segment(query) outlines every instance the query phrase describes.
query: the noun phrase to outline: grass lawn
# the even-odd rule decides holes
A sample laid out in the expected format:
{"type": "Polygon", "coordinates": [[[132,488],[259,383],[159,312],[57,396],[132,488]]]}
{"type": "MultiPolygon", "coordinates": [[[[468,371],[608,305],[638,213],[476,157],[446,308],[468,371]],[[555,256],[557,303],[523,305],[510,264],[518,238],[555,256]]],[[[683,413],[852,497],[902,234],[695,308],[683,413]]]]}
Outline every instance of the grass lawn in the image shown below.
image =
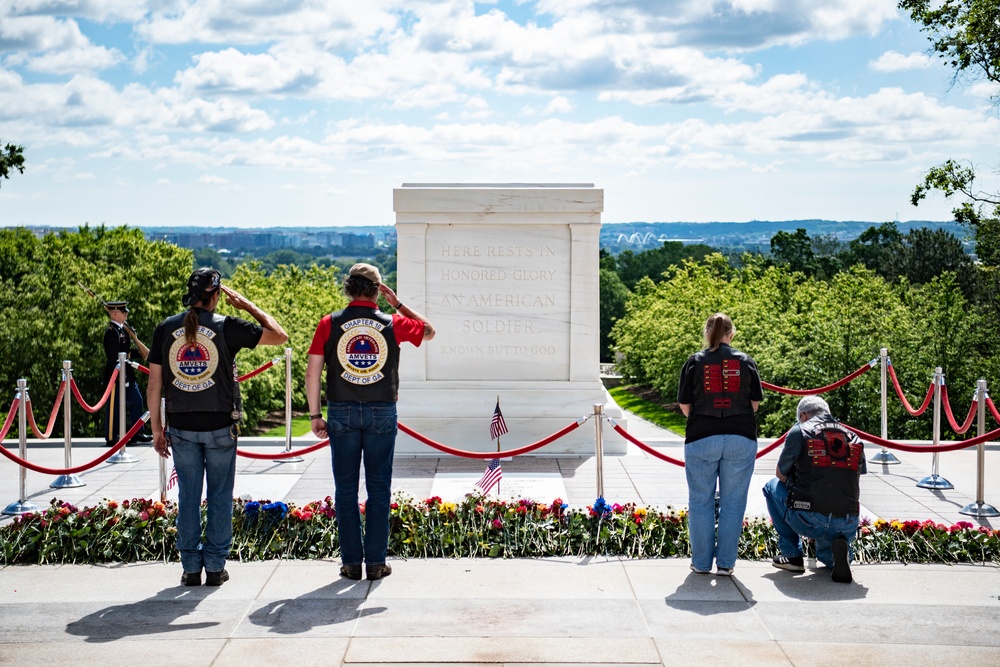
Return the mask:
{"type": "MultiPolygon", "coordinates": [[[[311,431],[311,423],[307,415],[301,416],[293,416],[292,425],[292,436],[297,436],[308,435],[311,431]]],[[[282,424],[259,434],[262,437],[272,437],[283,438],[285,435],[285,425],[282,424]]]]}
{"type": "Polygon", "coordinates": [[[612,388],[609,392],[619,407],[681,436],[685,436],[686,418],[681,413],[668,410],[663,403],[659,402],[658,392],[647,387],[638,385],[629,385],[612,388]]]}

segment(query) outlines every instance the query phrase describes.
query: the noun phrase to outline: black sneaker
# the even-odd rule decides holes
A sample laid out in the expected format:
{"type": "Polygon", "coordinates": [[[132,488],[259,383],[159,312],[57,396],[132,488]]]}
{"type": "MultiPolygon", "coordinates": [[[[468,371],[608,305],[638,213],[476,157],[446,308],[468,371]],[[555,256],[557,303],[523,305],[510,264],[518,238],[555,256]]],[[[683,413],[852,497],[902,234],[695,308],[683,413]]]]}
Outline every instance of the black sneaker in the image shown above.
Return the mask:
{"type": "Polygon", "coordinates": [[[789,557],[778,553],[772,560],[772,564],[774,567],[794,572],[804,572],[805,570],[803,558],[802,556],[795,556],[789,557]]]}
{"type": "Polygon", "coordinates": [[[340,575],[351,580],[360,580],[362,577],[362,569],[360,564],[355,565],[342,565],[340,569],[340,575]]]}
{"type": "Polygon", "coordinates": [[[382,564],[367,565],[366,568],[367,580],[377,580],[390,575],[392,571],[391,565],[387,563],[380,563],[382,564]]]}
{"type": "Polygon", "coordinates": [[[223,569],[222,571],[216,572],[206,571],[205,585],[210,586],[220,586],[230,578],[227,570],[223,569]]]}
{"type": "Polygon", "coordinates": [[[834,563],[832,577],[832,581],[840,583],[851,583],[853,579],[850,568],[849,559],[849,550],[847,541],[842,537],[833,539],[832,548],[834,563]]]}
{"type": "Polygon", "coordinates": [[[201,572],[187,572],[182,572],[181,583],[182,586],[201,586],[201,572]]]}

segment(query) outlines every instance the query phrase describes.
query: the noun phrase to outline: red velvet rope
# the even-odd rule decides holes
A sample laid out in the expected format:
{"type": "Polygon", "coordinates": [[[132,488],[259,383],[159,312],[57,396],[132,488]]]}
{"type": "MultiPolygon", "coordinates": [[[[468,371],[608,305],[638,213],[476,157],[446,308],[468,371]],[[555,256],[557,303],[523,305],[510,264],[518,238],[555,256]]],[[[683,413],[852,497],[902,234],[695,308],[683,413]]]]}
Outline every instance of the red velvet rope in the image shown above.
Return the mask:
{"type": "Polygon", "coordinates": [[[849,375],[834,383],[826,386],[813,389],[801,390],[785,388],[762,381],[763,388],[785,394],[801,396],[811,395],[825,393],[843,386],[852,381],[872,368],[874,362],[869,362],[849,375]]]}
{"type": "Polygon", "coordinates": [[[401,423],[398,424],[399,430],[424,443],[443,452],[464,458],[485,459],[511,457],[527,453],[540,448],[576,429],[582,424],[582,420],[571,424],[557,432],[535,443],[515,449],[493,452],[473,452],[452,448],[425,437],[401,423]]]}
{"type": "Polygon", "coordinates": [[[95,406],[88,405],[81,395],[76,383],[75,379],[71,379],[71,389],[74,396],[80,405],[87,411],[93,413],[98,411],[108,399],[113,388],[119,372],[119,369],[116,367],[113,372],[103,396],[95,406]]]}
{"type": "Polygon", "coordinates": [[[962,441],[939,446],[927,445],[907,445],[884,439],[865,432],[844,423],[844,426],[865,440],[889,448],[904,451],[921,453],[954,451],[967,448],[988,441],[997,439],[1000,434],[1000,428],[994,430],[977,437],[962,441]]]}
{"type": "Polygon", "coordinates": [[[30,398],[26,401],[26,407],[27,419],[31,429],[36,438],[41,439],[49,439],[53,430],[57,413],[64,396],[66,381],[61,381],[48,422],[46,430],[42,433],[38,428],[32,410],[32,404],[30,398]]]}
{"type": "Polygon", "coordinates": [[[8,432],[13,422],[18,410],[20,399],[16,397],[13,401],[10,409],[0,432],[0,441],[6,438],[8,432]]]}
{"type": "Polygon", "coordinates": [[[787,431],[770,445],[761,450],[756,454],[755,458],[758,459],[764,456],[783,444],[785,442],[788,432],[787,431]]]}
{"type": "Polygon", "coordinates": [[[278,460],[314,452],[328,445],[330,439],[325,439],[315,444],[300,450],[290,451],[285,451],[275,454],[270,454],[251,452],[245,450],[237,449],[236,454],[245,458],[267,460],[278,460]]]}
{"type": "Polygon", "coordinates": [[[946,385],[942,385],[941,389],[942,395],[942,403],[946,417],[952,429],[958,434],[963,434],[967,432],[971,426],[975,418],[978,405],[978,400],[973,400],[968,414],[962,425],[957,424],[950,405],[946,385]]]}
{"type": "Polygon", "coordinates": [[[929,387],[923,402],[919,409],[914,410],[908,401],[901,388],[893,367],[890,362],[887,369],[895,390],[905,409],[911,416],[919,416],[926,410],[930,403],[933,395],[934,386],[933,381],[929,387]]]}
{"type": "Polygon", "coordinates": [[[278,361],[273,359],[256,369],[250,372],[237,378],[237,382],[242,382],[257,375],[270,368],[278,361]]]}
{"type": "Polygon", "coordinates": [[[137,421],[125,436],[103,454],[97,458],[88,463],[68,468],[52,468],[34,464],[10,452],[6,448],[0,447],[0,454],[23,467],[42,474],[62,475],[73,474],[87,470],[101,464],[120,450],[141,429],[148,419],[148,412],[137,421]]]}
{"type": "MultiPolygon", "coordinates": [[[[237,378],[237,382],[242,382],[257,375],[270,368],[279,360],[272,360],[253,371],[250,372],[237,378]]],[[[134,368],[149,376],[150,370],[146,367],[134,362],[130,362],[134,368]]]]}
{"type": "Polygon", "coordinates": [[[623,437],[637,446],[644,451],[657,458],[680,467],[685,467],[685,462],[661,453],[640,441],[622,428],[620,425],[612,421],[613,429],[623,437]]]}
{"type": "Polygon", "coordinates": [[[996,421],[1000,424],[1000,413],[991,398],[987,396],[986,404],[993,416],[996,421]]]}

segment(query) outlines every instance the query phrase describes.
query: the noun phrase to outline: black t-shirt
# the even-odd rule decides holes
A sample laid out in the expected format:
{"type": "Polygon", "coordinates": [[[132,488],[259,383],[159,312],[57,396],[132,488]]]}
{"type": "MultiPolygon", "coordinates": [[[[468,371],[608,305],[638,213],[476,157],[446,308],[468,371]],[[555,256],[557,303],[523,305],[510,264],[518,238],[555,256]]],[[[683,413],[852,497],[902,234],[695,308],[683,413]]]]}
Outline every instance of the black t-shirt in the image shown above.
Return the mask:
{"type": "MultiPolygon", "coordinates": [[[[254,349],[263,335],[263,329],[260,325],[249,322],[240,318],[225,316],[223,335],[228,349],[233,358],[241,349],[254,349]]],[[[233,421],[231,412],[200,412],[168,413],[167,418],[170,425],[178,429],[194,431],[209,431],[229,427],[233,421]]],[[[163,365],[163,346],[165,334],[163,322],[154,331],[147,362],[151,364],[163,365]]]]}
{"type": "MultiPolygon", "coordinates": [[[[752,413],[719,418],[707,415],[697,414],[693,411],[687,416],[685,443],[691,443],[709,436],[729,434],[742,436],[757,441],[757,428],[756,415],[752,413]]],[[[694,398],[694,384],[703,380],[695,377],[696,360],[693,354],[685,363],[681,371],[677,397],[677,402],[692,405],[694,398]]],[[[746,379],[751,382],[750,401],[759,401],[763,399],[762,388],[758,370],[754,361],[749,356],[748,371],[752,377],[746,379]]]]}

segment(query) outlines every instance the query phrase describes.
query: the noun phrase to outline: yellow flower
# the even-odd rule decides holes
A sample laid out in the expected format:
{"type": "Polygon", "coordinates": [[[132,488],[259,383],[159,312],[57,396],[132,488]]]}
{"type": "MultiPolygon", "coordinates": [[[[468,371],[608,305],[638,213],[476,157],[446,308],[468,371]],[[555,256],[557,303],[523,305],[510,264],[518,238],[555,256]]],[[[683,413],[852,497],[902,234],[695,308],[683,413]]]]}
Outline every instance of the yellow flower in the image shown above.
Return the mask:
{"type": "Polygon", "coordinates": [[[444,514],[454,513],[457,508],[457,504],[450,502],[443,502],[439,504],[439,513],[444,514]]]}

